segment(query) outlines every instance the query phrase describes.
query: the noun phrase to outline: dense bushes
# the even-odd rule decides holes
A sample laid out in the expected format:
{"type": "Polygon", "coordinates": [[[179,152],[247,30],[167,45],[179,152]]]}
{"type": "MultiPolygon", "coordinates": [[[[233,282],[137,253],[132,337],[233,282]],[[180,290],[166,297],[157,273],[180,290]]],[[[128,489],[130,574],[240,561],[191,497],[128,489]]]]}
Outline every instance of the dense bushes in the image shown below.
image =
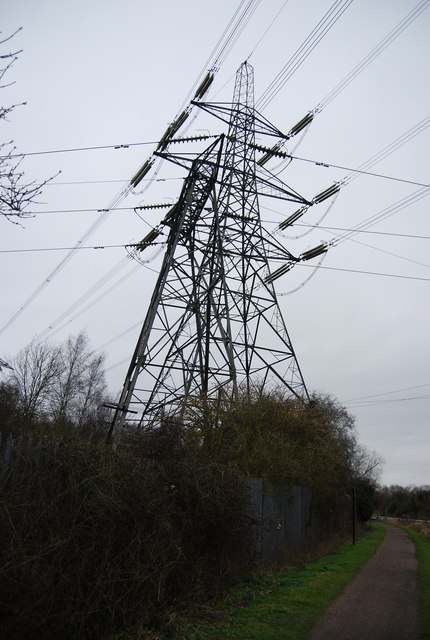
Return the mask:
{"type": "Polygon", "coordinates": [[[189,602],[202,602],[224,590],[231,580],[246,569],[250,547],[247,502],[239,477],[256,477],[294,485],[305,485],[313,490],[313,508],[321,531],[339,529],[346,513],[350,524],[350,488],[359,489],[358,511],[365,520],[370,514],[374,479],[380,460],[357,445],[352,418],[330,398],[314,397],[310,403],[287,399],[277,392],[267,393],[257,389],[251,397],[244,395],[231,404],[210,405],[204,401],[190,403],[181,420],[165,420],[155,427],[137,431],[127,428],[116,451],[112,452],[89,424],[89,430],[61,422],[61,427],[49,423],[37,436],[34,425],[21,439],[15,435],[15,447],[9,460],[0,465],[0,635],[11,640],[72,638],[77,640],[102,638],[135,624],[158,628],[189,602]]]}
{"type": "Polygon", "coordinates": [[[247,545],[242,488],[237,479],[215,464],[201,464],[187,456],[177,437],[174,450],[171,432],[163,443],[158,436],[144,437],[114,454],[104,447],[84,445],[76,441],[62,442],[45,441],[40,448],[33,444],[28,453],[14,454],[0,482],[0,620],[0,636],[12,639],[103,638],[107,634],[139,622],[158,626],[176,602],[200,601],[212,596],[243,568],[243,551],[247,545]],[[150,448],[159,452],[150,459],[147,454],[150,448]]]}
{"type": "Polygon", "coordinates": [[[186,415],[188,442],[198,448],[201,459],[215,459],[233,472],[243,477],[255,477],[309,487],[314,491],[315,500],[327,514],[339,501],[340,494],[344,496],[355,487],[360,498],[358,514],[366,520],[370,517],[373,489],[381,469],[382,459],[373,452],[369,452],[357,442],[353,417],[330,396],[313,395],[310,402],[288,398],[279,389],[268,392],[257,387],[249,394],[247,390],[243,391],[234,403],[209,404],[203,400],[188,406],[186,415]]]}

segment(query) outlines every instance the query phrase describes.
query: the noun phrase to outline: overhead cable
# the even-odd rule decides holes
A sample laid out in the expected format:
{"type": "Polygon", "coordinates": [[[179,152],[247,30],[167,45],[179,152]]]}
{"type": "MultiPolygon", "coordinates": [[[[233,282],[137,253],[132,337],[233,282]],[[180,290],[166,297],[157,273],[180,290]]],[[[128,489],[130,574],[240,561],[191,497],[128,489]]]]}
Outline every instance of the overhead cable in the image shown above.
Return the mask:
{"type": "Polygon", "coordinates": [[[55,320],[50,323],[49,327],[36,336],[36,340],[41,340],[67,317],[76,310],[97,292],[123,269],[130,264],[129,256],[125,256],[82,295],[59,316],[55,320]]]}
{"type": "Polygon", "coordinates": [[[280,15],[286,6],[289,0],[285,0],[283,4],[274,17],[259,39],[256,44],[251,51],[247,58],[248,61],[254,53],[272,27],[277,21],[280,15]]]}
{"type": "MultiPolygon", "coordinates": [[[[38,297],[53,278],[57,276],[70,260],[79,246],[84,243],[107,218],[111,209],[118,205],[120,201],[124,199],[137,184],[136,177],[136,173],[133,181],[122,189],[96,220],[88,229],[76,244],[60,262],[48,276],[16,310],[0,329],[0,335],[12,324],[23,311],[27,309],[34,300],[38,297]]],[[[248,16],[252,14],[260,0],[250,0],[234,25],[231,30],[231,35],[229,34],[225,43],[223,43],[216,59],[218,66],[222,57],[226,55],[226,50],[234,44],[236,36],[247,25],[248,16]]],[[[239,8],[243,6],[243,0],[239,8]]],[[[119,149],[124,146],[118,145],[119,149]]]]}
{"type": "MultiPolygon", "coordinates": [[[[154,140],[152,141],[145,141],[130,143],[113,144],[76,147],[55,149],[42,150],[36,151],[19,153],[12,155],[8,155],[7,158],[21,158],[29,156],[34,156],[82,152],[103,150],[112,149],[127,149],[132,147],[156,145],[160,141],[154,140]]],[[[186,142],[194,140],[205,140],[219,137],[216,135],[203,135],[201,136],[197,136],[182,138],[176,138],[176,142],[186,142]]],[[[0,156],[0,160],[6,159],[6,156],[0,156]]],[[[130,178],[124,181],[129,182],[130,178]]]]}
{"type": "Polygon", "coordinates": [[[211,53],[204,64],[195,82],[181,106],[179,111],[181,111],[186,107],[208,69],[215,69],[221,65],[229,53],[251,18],[261,1],[262,0],[242,0],[227,25],[211,53]]]}
{"type": "MultiPolygon", "coordinates": [[[[319,166],[343,168],[350,172],[341,180],[334,184],[323,192],[317,195],[310,204],[302,207],[287,218],[278,225],[278,231],[282,231],[293,225],[305,214],[309,207],[325,198],[325,194],[330,193],[336,194],[338,190],[338,186],[345,186],[355,178],[366,173],[368,169],[377,164],[390,155],[430,126],[430,116],[427,116],[389,144],[356,169],[348,169],[339,165],[332,165],[318,161],[304,158],[295,157],[295,159],[313,163],[319,166]]],[[[405,199],[415,197],[419,199],[429,193],[430,185],[426,184],[418,183],[422,188],[410,196],[405,199]]],[[[418,184],[411,181],[406,181],[399,178],[398,182],[406,182],[409,184],[418,184]]]]}
{"type": "Polygon", "coordinates": [[[422,188],[403,198],[374,214],[356,225],[352,229],[341,234],[335,238],[336,244],[342,242],[351,238],[358,232],[368,228],[380,222],[417,202],[425,197],[430,196],[430,188],[422,188]]]}
{"type": "Polygon", "coordinates": [[[62,270],[66,266],[73,256],[75,252],[96,230],[105,220],[110,211],[110,209],[115,207],[120,198],[119,194],[110,204],[108,208],[101,213],[80,239],[66,255],[30,295],[9,318],[6,322],[0,329],[0,335],[11,325],[22,312],[28,308],[31,304],[43,291],[62,270]]]}
{"type": "MultiPolygon", "coordinates": [[[[76,247],[40,247],[38,248],[12,249],[0,249],[0,254],[15,253],[47,252],[54,251],[68,251],[76,247]]],[[[128,246],[127,244],[119,244],[111,245],[107,244],[107,245],[80,246],[76,250],[100,250],[116,248],[124,248],[128,246]]]]}
{"type": "MultiPolygon", "coordinates": [[[[325,97],[308,113],[308,117],[312,117],[318,113],[334,99],[368,66],[426,9],[429,5],[429,0],[421,0],[417,6],[407,14],[405,18],[362,59],[325,97]]],[[[286,139],[277,143],[279,149],[285,146],[286,139]]],[[[333,166],[322,163],[321,163],[322,166],[333,166]]],[[[294,55],[290,62],[294,59],[294,55]]],[[[309,127],[304,131],[307,131],[309,127]]]]}
{"type": "Polygon", "coordinates": [[[96,349],[97,351],[101,351],[112,344],[114,342],[123,337],[133,330],[142,327],[143,321],[144,323],[144,318],[141,318],[138,322],[134,324],[115,336],[111,338],[96,349]]]}
{"type": "Polygon", "coordinates": [[[340,94],[351,82],[375,60],[394,40],[430,5],[429,0],[421,0],[416,7],[407,14],[404,19],[395,26],[366,56],[337,84],[318,104],[312,112],[318,113],[340,94]]]}
{"type": "MultiPolygon", "coordinates": [[[[111,149],[126,149],[131,147],[157,144],[157,141],[145,141],[141,142],[118,144],[100,145],[76,147],[43,150],[19,153],[7,156],[9,158],[20,158],[33,156],[57,154],[92,151],[111,149]]],[[[5,156],[0,156],[0,160],[5,159],[5,156]]]]}
{"type": "MultiPolygon", "coordinates": [[[[309,223],[297,223],[297,227],[303,227],[307,229],[306,235],[311,232],[317,229],[322,231],[353,232],[353,235],[362,234],[400,238],[404,238],[422,240],[430,240],[430,236],[413,234],[399,233],[383,231],[372,231],[365,229],[358,229],[321,225],[318,223],[313,224],[309,223]]],[[[52,247],[43,247],[0,249],[0,254],[32,253],[58,251],[67,251],[73,248],[68,246],[64,247],[58,246],[52,247]]],[[[99,250],[124,248],[131,247],[135,247],[136,243],[124,243],[122,244],[114,244],[92,245],[80,246],[77,251],[88,250],[99,250]]],[[[304,235],[303,233],[301,236],[285,236],[293,240],[298,239],[304,235]]],[[[261,222],[274,222],[266,220],[261,222]]],[[[165,242],[160,242],[160,244],[165,244],[165,242]]]]}
{"type": "MultiPolygon", "coordinates": [[[[376,272],[361,270],[345,268],[324,266],[318,266],[319,269],[342,272],[383,277],[395,278],[400,279],[420,281],[426,282],[430,282],[430,278],[411,276],[404,275],[400,274],[387,273],[381,272],[376,272]]],[[[299,262],[297,266],[316,268],[312,265],[309,265],[305,263],[299,262]]]]}
{"type": "Polygon", "coordinates": [[[336,0],[323,17],[285,65],[256,102],[256,107],[261,111],[265,109],[293,75],[319,43],[334,25],[352,2],[352,0],[336,0]]]}
{"type": "Polygon", "coordinates": [[[83,305],[86,300],[90,299],[94,292],[88,295],[84,294],[81,298],[70,307],[56,320],[38,336],[36,336],[36,340],[42,340],[49,335],[52,336],[61,331],[68,326],[89,309],[91,308],[115,289],[121,285],[135,273],[141,267],[138,265],[134,265],[132,269],[121,278],[114,283],[107,289],[91,301],[78,311],[79,307],[83,305]],[[75,310],[76,312],[70,319],[69,317],[75,310]]]}
{"type": "MultiPolygon", "coordinates": [[[[373,246],[358,240],[351,238],[348,239],[355,243],[365,247],[391,256],[426,268],[430,268],[430,265],[398,254],[381,248],[373,246]]],[[[332,239],[332,246],[336,246],[336,241],[332,239]]]]}
{"type": "MultiPolygon", "coordinates": [[[[323,162],[318,160],[291,155],[286,155],[293,160],[305,162],[328,168],[339,169],[349,171],[349,174],[342,179],[341,183],[344,184],[351,181],[360,174],[366,175],[379,178],[428,188],[430,187],[430,183],[424,183],[408,179],[368,171],[358,168],[354,169],[346,166],[323,162]]],[[[367,166],[373,166],[392,153],[399,147],[397,146],[391,150],[387,154],[382,157],[378,157],[373,163],[367,166]]],[[[403,145],[418,134],[416,133],[403,142],[403,145]]],[[[426,126],[430,126],[430,117],[429,120],[426,126]]]]}
{"type": "Polygon", "coordinates": [[[313,229],[317,229],[335,231],[354,231],[354,235],[361,233],[374,235],[395,237],[404,238],[426,240],[430,240],[430,236],[390,232],[378,231],[370,231],[366,229],[356,229],[340,227],[333,227],[321,225],[315,225],[300,223],[296,226],[310,227],[313,229]]]}
{"type": "Polygon", "coordinates": [[[352,405],[351,410],[367,407],[372,407],[399,402],[412,401],[427,399],[430,399],[430,395],[420,395],[422,396],[417,396],[387,400],[371,401],[365,402],[361,404],[356,405],[352,405]]]}
{"type": "MultiPolygon", "coordinates": [[[[364,173],[368,171],[368,169],[374,166],[421,133],[430,126],[430,116],[427,116],[414,125],[391,143],[385,147],[367,161],[355,169],[351,169],[349,174],[344,177],[343,182],[350,182],[358,177],[360,173],[364,173]]],[[[421,184],[418,186],[430,186],[426,185],[421,184]]],[[[406,180],[402,180],[400,181],[407,182],[406,180]]],[[[412,184],[414,182],[408,181],[412,184]]]]}
{"type": "Polygon", "coordinates": [[[386,392],[364,396],[347,400],[342,402],[342,404],[350,403],[364,400],[371,399],[387,395],[391,395],[396,393],[400,393],[406,391],[418,389],[425,387],[430,386],[430,383],[424,383],[426,384],[417,385],[405,388],[398,389],[386,392]]]}

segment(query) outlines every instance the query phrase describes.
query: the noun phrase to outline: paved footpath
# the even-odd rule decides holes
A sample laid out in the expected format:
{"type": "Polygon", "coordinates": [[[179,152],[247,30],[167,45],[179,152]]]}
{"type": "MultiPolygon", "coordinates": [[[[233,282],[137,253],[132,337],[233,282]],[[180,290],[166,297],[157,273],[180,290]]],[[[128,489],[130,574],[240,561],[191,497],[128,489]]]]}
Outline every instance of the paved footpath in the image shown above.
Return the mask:
{"type": "Polygon", "coordinates": [[[375,554],[343,592],[329,607],[313,628],[306,640],[419,640],[419,622],[417,592],[417,570],[414,545],[402,530],[389,526],[384,540],[375,554]]]}

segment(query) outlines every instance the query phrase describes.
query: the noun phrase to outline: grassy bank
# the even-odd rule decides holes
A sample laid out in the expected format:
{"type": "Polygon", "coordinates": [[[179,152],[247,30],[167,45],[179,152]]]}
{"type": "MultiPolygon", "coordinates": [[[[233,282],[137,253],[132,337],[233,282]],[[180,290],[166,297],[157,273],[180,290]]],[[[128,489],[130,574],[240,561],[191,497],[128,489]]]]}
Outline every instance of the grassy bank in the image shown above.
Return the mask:
{"type": "MultiPolygon", "coordinates": [[[[304,637],[318,617],[331,601],[341,593],[344,588],[376,550],[382,541],[385,533],[382,527],[375,525],[355,545],[345,544],[336,552],[327,554],[316,561],[309,562],[298,568],[292,568],[282,572],[270,573],[252,577],[215,610],[205,611],[206,621],[196,624],[182,622],[173,637],[184,640],[277,640],[281,637],[286,640],[300,640],[304,637]]],[[[128,636],[129,640],[147,638],[152,637],[147,635],[128,636]]],[[[161,640],[161,636],[155,635],[152,638],[161,640]]]]}
{"type": "Polygon", "coordinates": [[[408,527],[401,527],[406,531],[408,535],[415,544],[418,567],[418,588],[420,605],[421,623],[421,638],[424,640],[430,640],[430,538],[423,533],[408,527]]]}

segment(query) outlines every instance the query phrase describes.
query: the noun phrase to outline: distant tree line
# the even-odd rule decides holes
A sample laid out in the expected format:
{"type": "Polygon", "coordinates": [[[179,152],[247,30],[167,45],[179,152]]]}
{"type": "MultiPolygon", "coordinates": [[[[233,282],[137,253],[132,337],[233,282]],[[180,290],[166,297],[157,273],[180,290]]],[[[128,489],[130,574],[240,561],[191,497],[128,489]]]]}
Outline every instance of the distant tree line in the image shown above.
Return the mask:
{"type": "Polygon", "coordinates": [[[8,368],[3,371],[4,380],[0,381],[0,428],[4,431],[28,430],[47,425],[54,427],[73,427],[96,426],[101,421],[106,390],[104,371],[104,356],[91,350],[88,338],[82,331],[76,336],[72,336],[60,344],[34,341],[21,350],[14,358],[8,358],[8,368]]]}
{"type": "Polygon", "coordinates": [[[406,518],[424,520],[430,520],[430,485],[421,486],[405,487],[395,485],[378,487],[375,497],[375,510],[378,515],[401,518],[406,518]]]}

